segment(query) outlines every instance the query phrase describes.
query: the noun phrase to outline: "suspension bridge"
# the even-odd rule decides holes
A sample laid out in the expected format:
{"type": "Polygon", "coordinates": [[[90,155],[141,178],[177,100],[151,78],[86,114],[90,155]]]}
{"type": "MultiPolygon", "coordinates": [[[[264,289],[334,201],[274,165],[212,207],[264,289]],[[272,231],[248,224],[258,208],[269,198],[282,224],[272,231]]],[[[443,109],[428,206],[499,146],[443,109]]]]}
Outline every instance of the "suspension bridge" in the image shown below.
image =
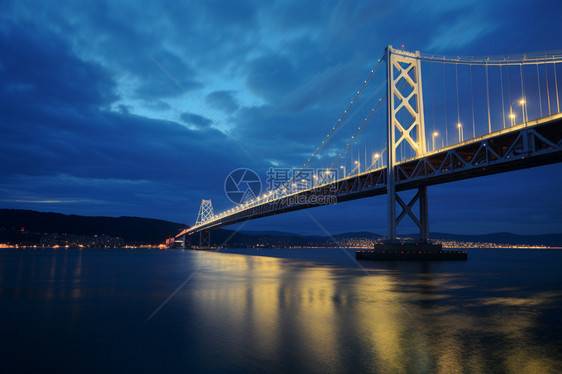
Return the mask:
{"type": "Polygon", "coordinates": [[[258,218],[379,195],[387,195],[387,245],[397,244],[397,225],[408,216],[420,230],[420,243],[430,245],[427,186],[544,165],[562,161],[562,118],[558,77],[562,58],[562,52],[553,52],[487,57],[438,56],[406,51],[388,46],[385,52],[335,125],[308,160],[281,184],[260,196],[255,196],[224,212],[215,213],[210,200],[203,200],[195,225],[180,232],[175,238],[184,248],[209,246],[211,230],[258,218]],[[355,130],[343,147],[343,151],[309,181],[302,177],[319,158],[324,163],[327,158],[321,154],[332,144],[328,154],[333,155],[336,135],[346,126],[355,130]],[[360,140],[369,139],[365,125],[373,123],[378,135],[380,151],[368,156],[366,142],[363,160],[360,154],[360,140]],[[402,193],[408,190],[416,191],[413,198],[404,200],[402,193]],[[356,122],[358,114],[365,119],[356,122]],[[370,96],[368,87],[374,87],[370,96]],[[354,147],[359,148],[355,157],[354,147]]]}

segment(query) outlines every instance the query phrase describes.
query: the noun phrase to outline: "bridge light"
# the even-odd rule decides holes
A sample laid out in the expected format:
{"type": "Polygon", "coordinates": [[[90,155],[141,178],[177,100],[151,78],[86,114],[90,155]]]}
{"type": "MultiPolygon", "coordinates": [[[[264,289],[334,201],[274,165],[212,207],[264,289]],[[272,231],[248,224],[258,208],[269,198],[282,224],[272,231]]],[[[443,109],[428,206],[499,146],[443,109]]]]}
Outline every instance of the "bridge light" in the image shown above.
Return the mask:
{"type": "Polygon", "coordinates": [[[519,102],[520,105],[524,105],[525,104],[525,100],[523,99],[522,98],[519,102]]]}
{"type": "Polygon", "coordinates": [[[439,135],[437,131],[433,132],[432,137],[432,151],[435,151],[435,137],[437,137],[439,135]]]}

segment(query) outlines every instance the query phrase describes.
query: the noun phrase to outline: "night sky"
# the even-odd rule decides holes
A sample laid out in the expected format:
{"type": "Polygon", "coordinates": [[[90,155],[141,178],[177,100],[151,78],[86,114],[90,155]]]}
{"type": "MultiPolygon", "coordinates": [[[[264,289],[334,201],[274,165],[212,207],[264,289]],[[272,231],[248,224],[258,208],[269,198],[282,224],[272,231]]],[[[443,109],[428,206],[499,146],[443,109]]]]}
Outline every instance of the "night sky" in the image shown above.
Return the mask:
{"type": "MultiPolygon", "coordinates": [[[[88,2],[4,1],[0,6],[0,207],[96,216],[140,216],[193,224],[202,198],[211,198],[217,212],[234,206],[223,193],[224,180],[232,169],[246,167],[264,175],[269,167],[300,167],[332,128],[389,44],[427,53],[450,55],[494,55],[562,49],[560,22],[562,2],[556,1],[288,1],[234,1],[138,2],[92,1],[88,2]],[[229,137],[228,132],[243,146],[245,152],[229,137]]],[[[562,164],[429,187],[430,231],[477,234],[504,231],[523,234],[562,233],[562,164]]],[[[386,198],[381,196],[252,221],[243,230],[271,230],[323,234],[310,215],[332,233],[359,231],[386,232],[386,198]]],[[[399,225],[399,232],[415,232],[414,225],[399,225]]]]}

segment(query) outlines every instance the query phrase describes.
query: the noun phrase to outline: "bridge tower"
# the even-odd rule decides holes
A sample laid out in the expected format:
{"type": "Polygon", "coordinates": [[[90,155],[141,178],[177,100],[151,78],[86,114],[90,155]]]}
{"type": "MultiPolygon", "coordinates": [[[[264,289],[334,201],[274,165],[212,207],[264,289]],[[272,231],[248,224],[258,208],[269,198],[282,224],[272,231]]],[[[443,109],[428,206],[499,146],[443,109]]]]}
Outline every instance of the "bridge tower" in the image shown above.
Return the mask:
{"type": "Polygon", "coordinates": [[[388,163],[387,174],[388,226],[388,236],[391,243],[396,241],[397,225],[407,214],[420,229],[420,241],[427,244],[429,237],[427,193],[427,186],[420,186],[414,198],[407,204],[400,198],[396,191],[396,157],[398,147],[402,144],[415,152],[416,156],[420,156],[426,153],[426,144],[423,104],[420,51],[413,53],[395,49],[389,45],[386,49],[387,79],[387,133],[388,139],[387,155],[388,163]],[[419,201],[419,219],[412,210],[413,205],[419,201]],[[397,201],[403,210],[397,218],[396,212],[396,205],[397,201]]]}
{"type": "Polygon", "coordinates": [[[203,199],[201,203],[196,222],[196,225],[202,224],[214,218],[214,213],[212,203],[210,199],[208,200],[203,199]]]}
{"type": "MultiPolygon", "coordinates": [[[[203,224],[213,219],[214,217],[214,212],[211,200],[207,200],[203,199],[201,203],[196,222],[196,225],[203,224]]],[[[199,239],[199,247],[210,247],[210,230],[203,230],[198,233],[199,239]]]]}

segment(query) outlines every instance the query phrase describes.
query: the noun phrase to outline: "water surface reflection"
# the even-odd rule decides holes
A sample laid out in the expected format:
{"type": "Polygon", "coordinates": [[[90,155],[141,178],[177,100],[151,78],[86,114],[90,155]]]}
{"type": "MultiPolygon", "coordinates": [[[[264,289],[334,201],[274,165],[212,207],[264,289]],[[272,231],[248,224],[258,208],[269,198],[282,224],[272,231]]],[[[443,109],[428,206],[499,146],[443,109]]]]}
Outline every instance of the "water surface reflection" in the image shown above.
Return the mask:
{"type": "Polygon", "coordinates": [[[295,363],[306,371],[323,372],[343,372],[357,370],[368,372],[532,372],[554,372],[558,370],[560,353],[552,341],[545,341],[537,334],[545,316],[552,313],[551,308],[560,308],[561,295],[558,290],[532,290],[516,286],[509,289],[488,289],[491,284],[475,277],[474,273],[448,273],[442,266],[434,273],[429,264],[409,264],[402,268],[370,269],[369,275],[349,265],[307,263],[300,260],[233,254],[214,255],[212,266],[199,274],[191,290],[182,295],[201,319],[209,319],[218,336],[223,336],[222,347],[229,357],[258,357],[284,369],[292,370],[290,363],[295,363]]]}
{"type": "Polygon", "coordinates": [[[45,371],[225,372],[406,373],[508,373],[537,373],[562,372],[562,331],[559,317],[562,310],[561,275],[558,269],[562,256],[560,250],[540,253],[529,251],[472,251],[468,263],[362,263],[369,271],[362,271],[343,253],[337,250],[261,251],[239,250],[245,254],[186,251],[68,250],[0,251],[0,307],[3,322],[0,326],[0,335],[7,344],[0,357],[14,372],[45,371]],[[176,293],[146,324],[147,317],[175,291],[176,293]]]}

